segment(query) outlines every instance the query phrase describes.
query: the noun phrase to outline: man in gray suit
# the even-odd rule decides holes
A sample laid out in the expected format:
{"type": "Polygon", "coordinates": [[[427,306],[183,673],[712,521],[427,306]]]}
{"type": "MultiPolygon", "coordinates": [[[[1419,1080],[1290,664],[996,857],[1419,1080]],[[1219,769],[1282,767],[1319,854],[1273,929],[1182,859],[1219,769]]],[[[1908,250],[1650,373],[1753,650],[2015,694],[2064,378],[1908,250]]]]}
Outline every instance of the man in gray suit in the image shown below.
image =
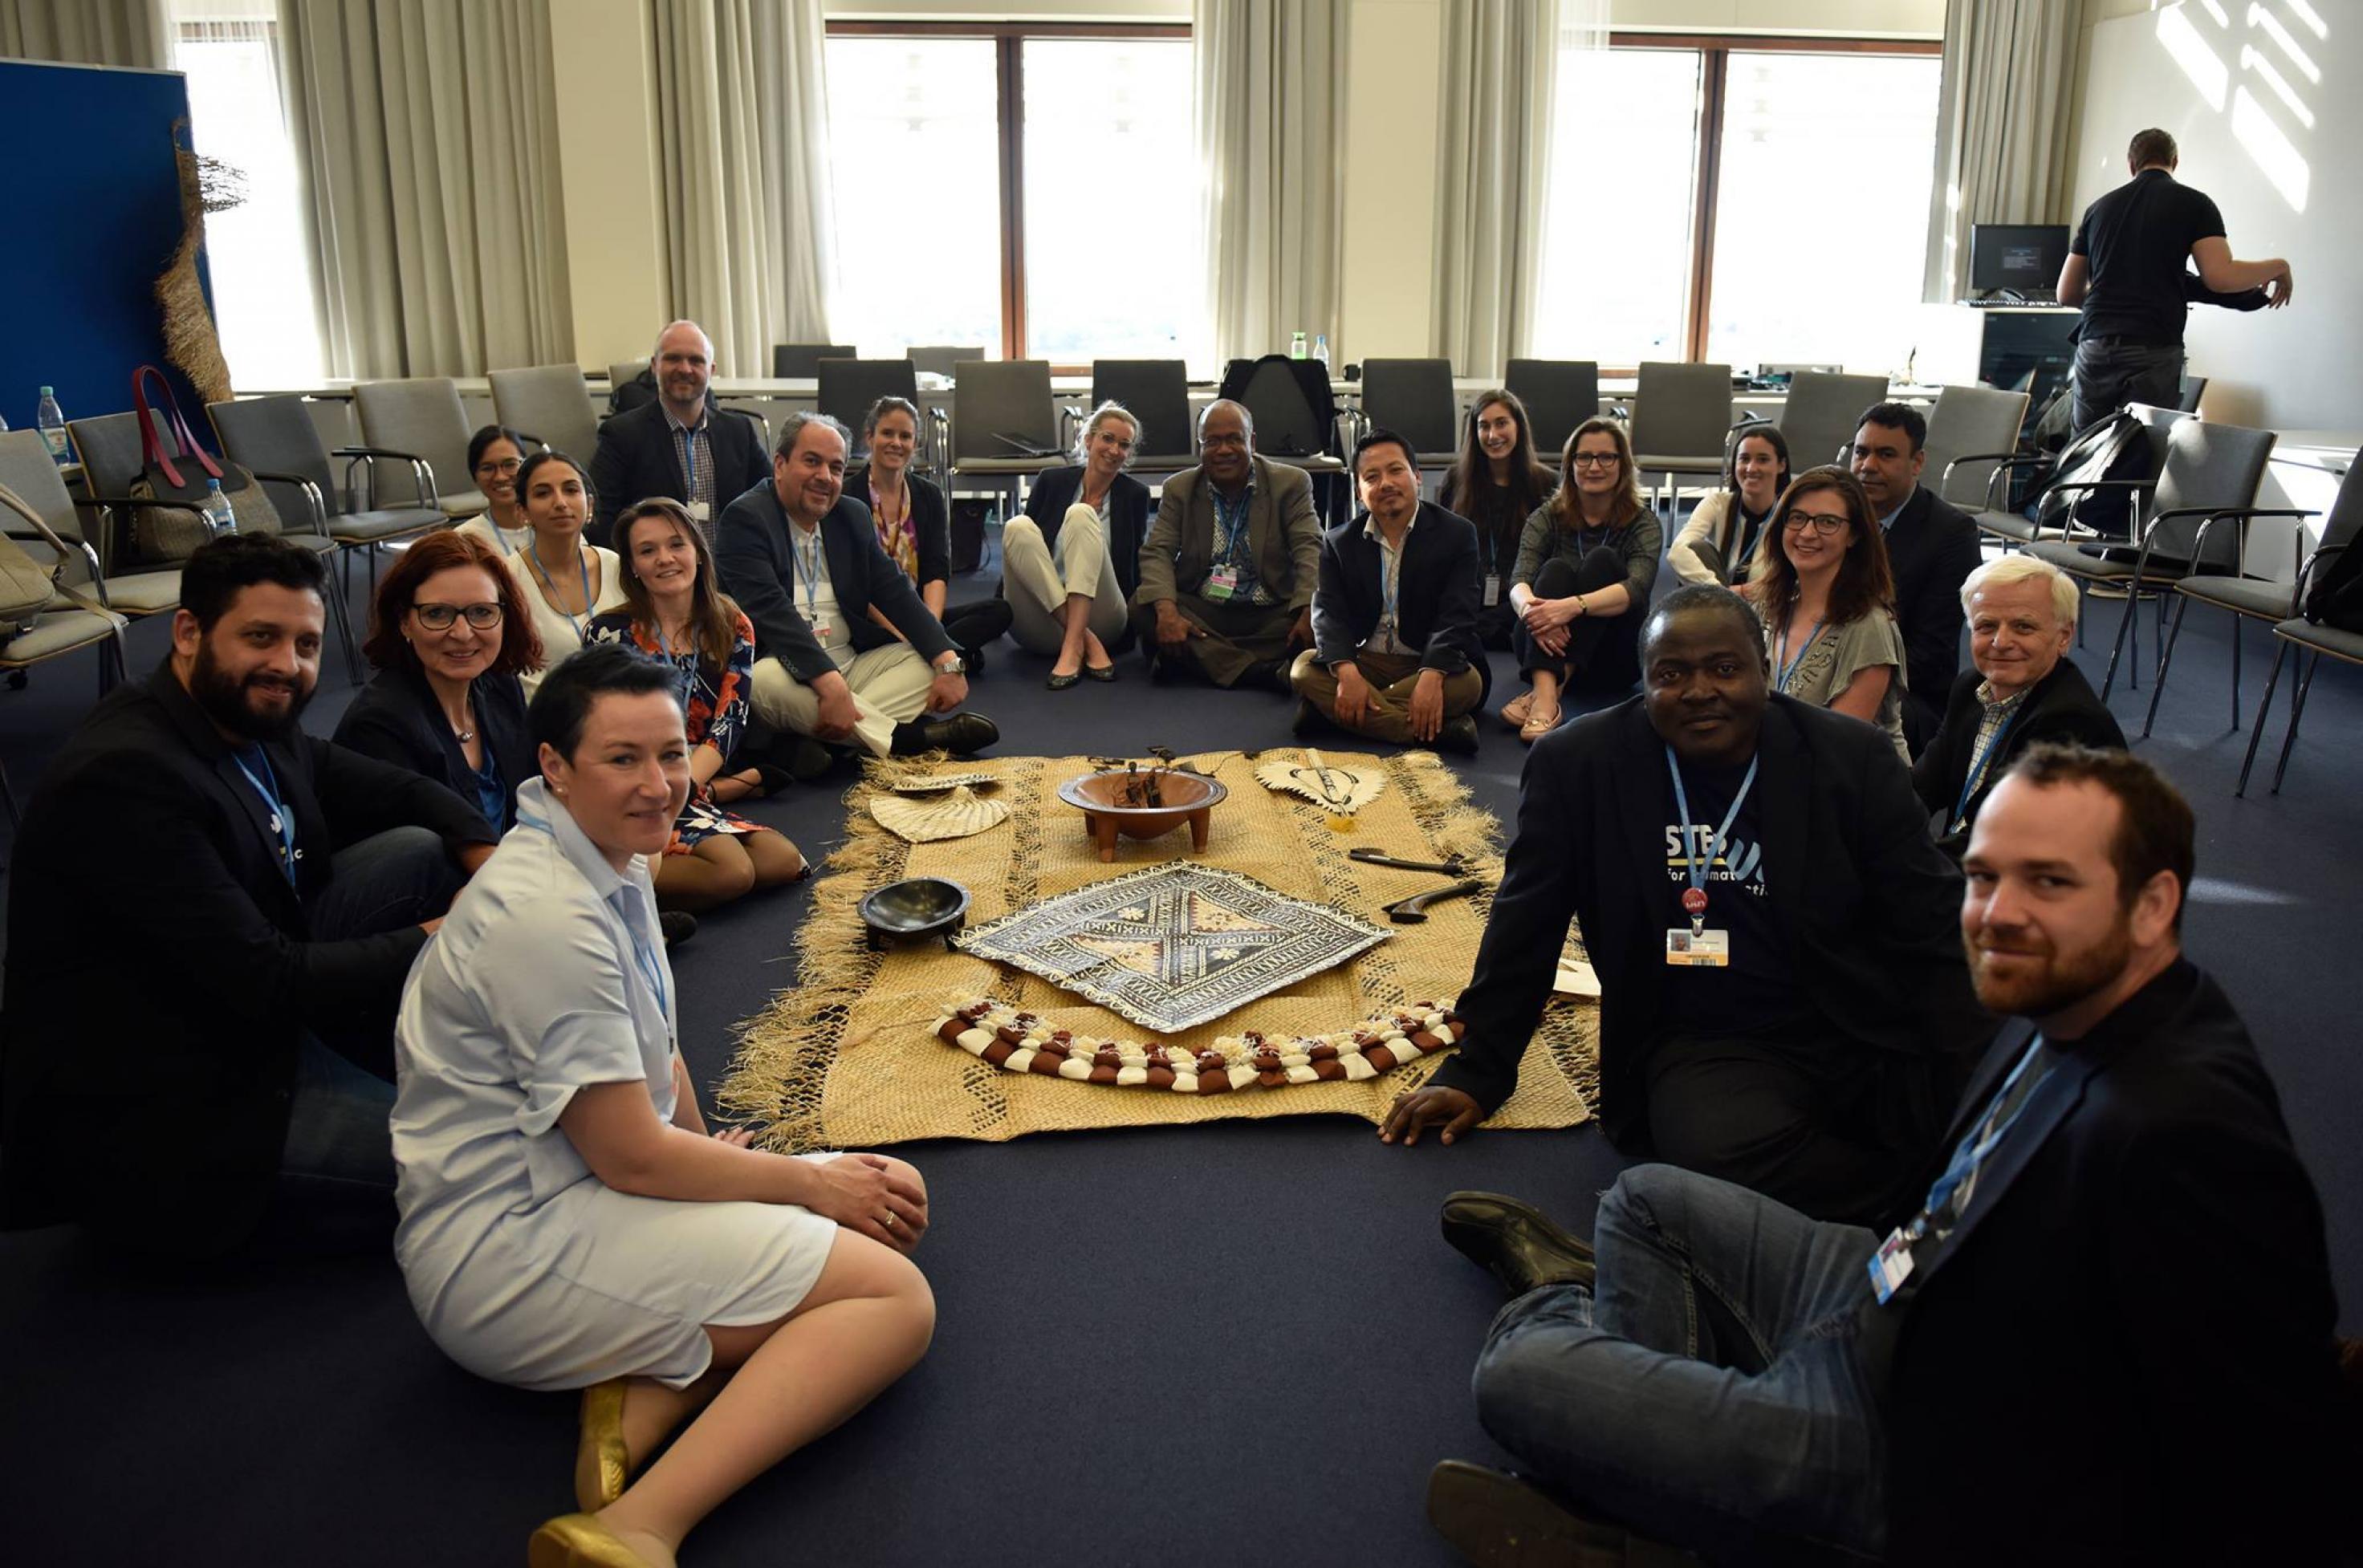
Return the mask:
{"type": "Polygon", "coordinates": [[[1197,423],[1202,465],[1165,480],[1159,510],[1141,553],[1134,618],[1155,679],[1193,670],[1219,687],[1257,686],[1287,693],[1287,668],[1296,649],[1312,645],[1311,605],[1318,576],[1321,536],[1308,475],[1300,469],[1269,460],[1254,452],[1252,415],[1237,402],[1221,399],[1209,404],[1197,423]]]}

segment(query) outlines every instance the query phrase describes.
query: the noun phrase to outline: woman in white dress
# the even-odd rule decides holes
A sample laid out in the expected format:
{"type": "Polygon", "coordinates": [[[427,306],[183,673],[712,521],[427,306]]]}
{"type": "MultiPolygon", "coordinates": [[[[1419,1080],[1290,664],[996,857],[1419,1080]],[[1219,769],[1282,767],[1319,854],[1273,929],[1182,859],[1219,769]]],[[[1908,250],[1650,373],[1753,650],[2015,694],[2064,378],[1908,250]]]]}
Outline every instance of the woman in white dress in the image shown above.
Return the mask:
{"type": "Polygon", "coordinates": [[[517,498],[516,479],[523,465],[526,437],[497,424],[481,427],[471,438],[467,457],[472,479],[488,502],[486,512],[460,525],[458,531],[476,537],[503,557],[529,547],[532,538],[517,498]]]}
{"type": "Polygon", "coordinates": [[[549,672],[528,712],[542,773],[519,788],[516,825],[465,889],[410,974],[396,1027],[397,1256],[421,1323],[449,1355],[480,1375],[530,1389],[585,1389],[575,1484],[582,1512],[549,1521],[529,1543],[535,1567],[669,1565],[688,1529],[753,1476],[849,1416],[918,1360],[933,1333],[934,1298],[908,1255],[928,1224],[926,1190],[908,1164],[871,1154],[782,1157],[752,1148],[747,1132],[707,1132],[676,1046],[673,978],[658,929],[647,859],[664,850],[689,785],[677,673],[611,645],[591,648],[549,672]],[[653,1449],[694,1414],[660,1459],[635,1476],[653,1449]]]}
{"type": "Polygon", "coordinates": [[[592,497],[582,468],[565,454],[544,449],[525,459],[514,481],[516,499],[532,536],[524,547],[512,546],[504,559],[517,585],[544,648],[544,666],[521,677],[529,697],[544,674],[582,646],[592,618],[627,603],[619,558],[608,548],[585,543],[582,533],[592,513],[592,497]]]}

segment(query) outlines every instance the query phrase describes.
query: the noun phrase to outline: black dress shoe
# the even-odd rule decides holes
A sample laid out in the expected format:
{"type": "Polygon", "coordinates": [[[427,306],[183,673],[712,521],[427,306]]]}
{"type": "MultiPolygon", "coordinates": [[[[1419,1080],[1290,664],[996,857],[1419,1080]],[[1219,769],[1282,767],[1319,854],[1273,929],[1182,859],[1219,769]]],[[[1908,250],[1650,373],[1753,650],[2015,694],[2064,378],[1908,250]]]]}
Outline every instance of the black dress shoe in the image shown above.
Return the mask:
{"type": "Polygon", "coordinates": [[[1069,690],[1076,686],[1081,679],[1080,672],[1071,672],[1065,674],[1051,673],[1046,679],[1047,690],[1058,691],[1069,690]]]}
{"type": "Polygon", "coordinates": [[[996,724],[987,717],[974,712],[963,712],[945,719],[922,724],[921,731],[926,750],[940,749],[958,756],[971,756],[997,743],[1001,735],[996,724]]]}
{"type": "Polygon", "coordinates": [[[971,648],[963,647],[960,650],[965,668],[966,678],[971,680],[981,678],[985,671],[986,654],[982,646],[971,648]]]}
{"type": "Polygon", "coordinates": [[[1104,666],[1094,667],[1086,664],[1080,672],[1086,678],[1101,683],[1112,683],[1117,679],[1116,668],[1113,662],[1104,666]]]}
{"type": "Polygon", "coordinates": [[[1464,714],[1444,721],[1432,745],[1435,749],[1467,756],[1477,756],[1480,745],[1479,734],[1473,716],[1464,714]]]}
{"type": "Polygon", "coordinates": [[[658,917],[660,933],[665,945],[669,949],[682,945],[694,936],[698,929],[698,922],[693,915],[682,911],[660,911],[658,917]]]}
{"type": "Polygon", "coordinates": [[[1513,1298],[1548,1284],[1573,1283],[1592,1287],[1596,1273],[1592,1247],[1554,1223],[1537,1209],[1503,1195],[1474,1191],[1450,1193],[1441,1209],[1441,1229],[1448,1244],[1493,1274],[1513,1298]]]}
{"type": "Polygon", "coordinates": [[[1302,737],[1317,732],[1324,723],[1324,716],[1316,706],[1308,699],[1299,698],[1291,725],[1292,734],[1302,737]]]}
{"type": "Polygon", "coordinates": [[[1638,1537],[1622,1527],[1585,1518],[1516,1474],[1448,1459],[1432,1470],[1426,1496],[1429,1523],[1476,1568],[1674,1568],[1701,1562],[1689,1552],[1638,1537]]]}

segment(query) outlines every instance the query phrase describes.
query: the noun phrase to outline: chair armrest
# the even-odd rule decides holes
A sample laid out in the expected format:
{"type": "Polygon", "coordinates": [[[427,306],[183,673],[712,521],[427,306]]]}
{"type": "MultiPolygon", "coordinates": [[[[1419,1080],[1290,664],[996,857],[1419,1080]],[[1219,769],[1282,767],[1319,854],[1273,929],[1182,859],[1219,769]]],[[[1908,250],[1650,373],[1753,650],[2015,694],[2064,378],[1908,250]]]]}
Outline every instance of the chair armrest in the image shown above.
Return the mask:
{"type": "Polygon", "coordinates": [[[1992,492],[1995,480],[2011,469],[2025,466],[2033,466],[2050,460],[2045,458],[2022,457],[2014,453],[1966,454],[1948,462],[1940,475],[1936,490],[1940,500],[1947,494],[1953,471],[1966,462],[1994,461],[1997,466],[1988,478],[1982,499],[1984,509],[1992,510],[1992,492]]]}
{"type": "Polygon", "coordinates": [[[2153,491],[2158,483],[2157,480],[2125,480],[2106,479],[2087,480],[2055,480],[2045,486],[2047,491],[2071,491],[2120,489],[2133,491],[2153,491]]]}
{"type": "MultiPolygon", "coordinates": [[[[2194,565],[2205,559],[2205,545],[2210,531],[2220,519],[2230,518],[2235,525],[2234,569],[2237,574],[2245,556],[2245,525],[2255,518],[2271,516],[2300,518],[2320,514],[2316,511],[2291,508],[2217,508],[2193,507],[2171,509],[2156,514],[2149,520],[2152,527],[2169,518],[2196,515],[2204,517],[2193,539],[2190,557],[2194,565]]],[[[2302,561],[2302,538],[2294,543],[2293,560],[2302,561]]]]}
{"type": "Polygon", "coordinates": [[[294,487],[301,491],[311,513],[315,534],[324,536],[329,533],[325,500],[316,482],[305,476],[274,471],[249,470],[259,482],[274,482],[294,487]]]}
{"type": "Polygon", "coordinates": [[[2310,588],[2312,579],[2316,569],[2325,558],[2337,554],[2348,547],[2346,543],[2322,546],[2303,560],[2299,569],[2294,584],[2293,602],[2299,613],[2302,614],[2304,599],[2310,588]]]}
{"type": "Polygon", "coordinates": [[[345,489],[349,495],[351,473],[356,466],[367,465],[371,475],[372,502],[375,502],[374,484],[375,463],[379,460],[405,461],[410,464],[416,492],[416,504],[424,509],[437,506],[437,492],[431,467],[420,455],[386,448],[362,446],[334,448],[328,456],[348,458],[345,489]]]}
{"type": "Polygon", "coordinates": [[[1727,434],[1737,432],[1748,426],[1756,425],[1772,425],[1777,423],[1766,415],[1753,412],[1745,414],[1738,419],[1733,422],[1728,428],[1727,434]]]}
{"type": "Polygon", "coordinates": [[[544,450],[551,450],[550,444],[544,438],[520,429],[513,432],[525,442],[528,442],[544,450]]]}

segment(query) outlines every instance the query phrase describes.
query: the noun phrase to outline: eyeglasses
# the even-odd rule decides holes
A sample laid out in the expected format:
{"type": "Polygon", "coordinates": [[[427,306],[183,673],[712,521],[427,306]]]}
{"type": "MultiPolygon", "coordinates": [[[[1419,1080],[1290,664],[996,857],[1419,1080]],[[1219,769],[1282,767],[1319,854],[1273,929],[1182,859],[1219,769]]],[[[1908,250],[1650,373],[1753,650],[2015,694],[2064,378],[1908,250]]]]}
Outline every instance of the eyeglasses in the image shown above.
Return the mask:
{"type": "Polygon", "coordinates": [[[1570,459],[1575,467],[1608,467],[1619,465],[1622,459],[1617,454],[1578,453],[1570,459]]]}
{"type": "Polygon", "coordinates": [[[475,470],[478,474],[497,475],[513,475],[522,468],[522,459],[511,458],[480,464],[475,470]]]}
{"type": "Polygon", "coordinates": [[[1819,535],[1825,536],[1836,535],[1850,524],[1851,518],[1843,514],[1812,514],[1794,512],[1785,519],[1783,525],[1784,532],[1802,532],[1808,525],[1819,535]]]}
{"type": "Polygon", "coordinates": [[[461,606],[446,603],[418,602],[412,606],[413,613],[421,624],[431,630],[443,631],[450,629],[458,619],[464,616],[470,626],[479,631],[488,631],[500,625],[503,620],[503,607],[495,602],[482,602],[461,606]]]}

